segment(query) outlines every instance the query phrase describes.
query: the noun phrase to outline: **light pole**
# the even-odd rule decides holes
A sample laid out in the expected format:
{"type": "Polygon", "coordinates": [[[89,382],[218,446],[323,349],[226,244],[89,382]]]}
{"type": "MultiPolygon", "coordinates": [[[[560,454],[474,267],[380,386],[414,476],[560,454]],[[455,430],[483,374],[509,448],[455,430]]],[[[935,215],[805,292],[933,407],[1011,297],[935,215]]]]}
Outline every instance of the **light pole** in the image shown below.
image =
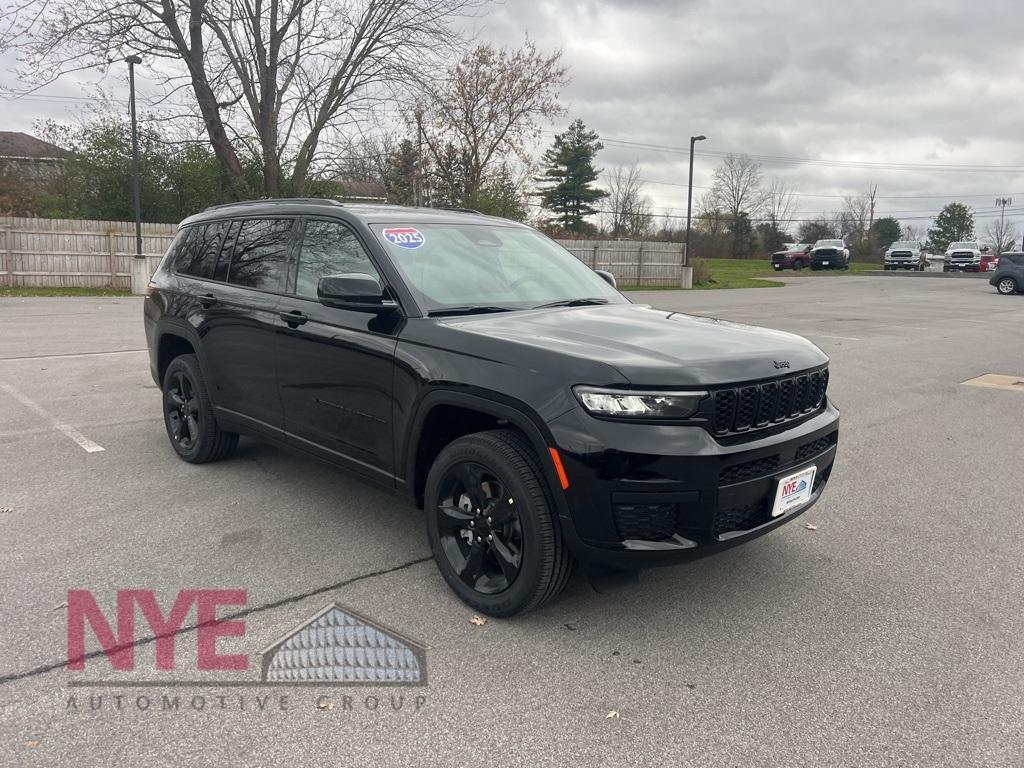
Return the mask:
{"type": "Polygon", "coordinates": [[[141,186],[135,90],[134,65],[143,63],[138,55],[129,55],[124,60],[129,66],[130,108],[132,139],[132,164],[136,251],[135,258],[140,259],[144,258],[142,247],[141,220],[141,186]]]}
{"type": "Polygon", "coordinates": [[[686,250],[686,263],[688,264],[690,260],[690,252],[689,248],[690,242],[691,220],[693,177],[694,151],[695,142],[699,141],[706,140],[706,135],[690,136],[689,171],[688,191],[687,204],[687,217],[685,242],[686,250]]]}
{"type": "Polygon", "coordinates": [[[1008,205],[1012,205],[1012,198],[1005,198],[997,198],[995,202],[996,206],[1000,207],[1001,211],[1000,216],[1000,224],[998,232],[1000,240],[996,245],[997,256],[1001,255],[1003,240],[1005,236],[1004,224],[1005,208],[1008,205]]]}

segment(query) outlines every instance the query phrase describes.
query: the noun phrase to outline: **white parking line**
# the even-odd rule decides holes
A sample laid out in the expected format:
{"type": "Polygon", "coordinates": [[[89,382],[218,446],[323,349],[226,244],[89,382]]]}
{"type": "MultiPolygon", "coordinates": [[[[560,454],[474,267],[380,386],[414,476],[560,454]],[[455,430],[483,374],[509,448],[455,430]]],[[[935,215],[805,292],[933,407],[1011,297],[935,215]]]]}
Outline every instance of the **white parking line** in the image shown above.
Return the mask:
{"type": "Polygon", "coordinates": [[[0,388],[52,425],[53,428],[61,432],[72,440],[87,452],[91,453],[105,451],[103,447],[88,439],[72,426],[62,422],[39,405],[9,384],[0,383],[0,388]]]}

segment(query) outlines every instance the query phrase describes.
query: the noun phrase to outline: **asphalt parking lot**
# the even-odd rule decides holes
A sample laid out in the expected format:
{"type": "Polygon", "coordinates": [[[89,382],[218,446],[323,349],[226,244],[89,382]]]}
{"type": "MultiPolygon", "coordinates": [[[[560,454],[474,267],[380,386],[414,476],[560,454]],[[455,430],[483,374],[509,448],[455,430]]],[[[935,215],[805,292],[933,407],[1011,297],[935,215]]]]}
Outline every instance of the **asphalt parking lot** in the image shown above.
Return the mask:
{"type": "Polygon", "coordinates": [[[149,376],[139,299],[0,299],[0,508],[0,685],[0,763],[5,765],[108,764],[479,765],[868,766],[1024,766],[1024,559],[1024,393],[962,386],[961,382],[986,373],[1024,375],[1024,297],[1002,297],[981,280],[903,280],[846,276],[790,278],[786,289],[643,293],[631,297],[661,307],[790,330],[808,336],[832,357],[831,397],[844,413],[839,458],[823,500],[802,519],[750,544],[690,565],[644,572],[638,586],[599,596],[578,576],[558,601],[520,619],[471,624],[472,613],[449,592],[429,557],[420,512],[312,460],[246,440],[231,461],[194,468],[174,457],[163,431],[157,390],[149,376]],[[221,649],[256,653],[332,601],[364,614],[428,646],[428,686],[412,689],[133,687],[134,681],[197,678],[194,631],[177,637],[175,672],[154,672],[152,643],[136,648],[136,672],[114,672],[105,658],[90,659],[82,673],[65,670],[67,590],[91,589],[112,616],[114,589],[151,589],[168,606],[180,589],[246,589],[246,636],[220,640],[221,649]],[[178,712],[138,706],[140,694],[181,696],[178,712]],[[116,687],[72,686],[83,679],[116,687]]]}

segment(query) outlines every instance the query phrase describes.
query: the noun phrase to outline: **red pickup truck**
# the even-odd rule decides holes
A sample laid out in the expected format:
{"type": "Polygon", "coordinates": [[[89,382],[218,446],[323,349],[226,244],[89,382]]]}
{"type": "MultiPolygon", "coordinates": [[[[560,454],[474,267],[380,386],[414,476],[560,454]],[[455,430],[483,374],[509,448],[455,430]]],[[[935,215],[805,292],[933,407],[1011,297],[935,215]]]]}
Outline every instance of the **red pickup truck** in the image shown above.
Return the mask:
{"type": "Polygon", "coordinates": [[[786,249],[774,253],[771,258],[771,266],[776,272],[785,269],[801,270],[810,264],[810,252],[813,246],[810,244],[801,243],[793,245],[786,249]]]}

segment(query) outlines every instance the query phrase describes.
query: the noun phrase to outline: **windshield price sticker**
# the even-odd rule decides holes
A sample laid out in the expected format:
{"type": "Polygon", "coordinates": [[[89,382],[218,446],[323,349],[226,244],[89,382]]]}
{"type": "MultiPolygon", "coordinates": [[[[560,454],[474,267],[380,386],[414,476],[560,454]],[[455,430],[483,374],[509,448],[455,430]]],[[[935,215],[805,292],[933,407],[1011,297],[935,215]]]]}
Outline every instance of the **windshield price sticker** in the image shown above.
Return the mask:
{"type": "Polygon", "coordinates": [[[425,243],[425,239],[423,235],[419,230],[409,227],[401,227],[399,228],[386,228],[382,230],[382,234],[388,243],[398,247],[411,250],[419,248],[425,243]]]}

